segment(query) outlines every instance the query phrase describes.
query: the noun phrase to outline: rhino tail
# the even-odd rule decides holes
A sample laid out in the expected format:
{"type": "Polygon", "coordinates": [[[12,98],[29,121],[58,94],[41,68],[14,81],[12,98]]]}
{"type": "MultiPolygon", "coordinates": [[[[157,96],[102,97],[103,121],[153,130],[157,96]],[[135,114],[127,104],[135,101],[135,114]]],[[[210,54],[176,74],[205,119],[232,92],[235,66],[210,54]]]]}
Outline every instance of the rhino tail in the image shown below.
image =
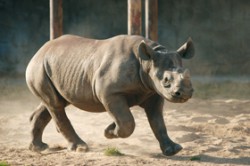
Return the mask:
{"type": "Polygon", "coordinates": [[[31,123],[33,119],[36,114],[39,114],[44,111],[48,109],[42,104],[44,103],[40,103],[38,107],[36,109],[32,114],[29,119],[29,120],[31,123]]]}
{"type": "Polygon", "coordinates": [[[29,119],[29,120],[31,123],[35,114],[35,112],[33,112],[29,119]]]}

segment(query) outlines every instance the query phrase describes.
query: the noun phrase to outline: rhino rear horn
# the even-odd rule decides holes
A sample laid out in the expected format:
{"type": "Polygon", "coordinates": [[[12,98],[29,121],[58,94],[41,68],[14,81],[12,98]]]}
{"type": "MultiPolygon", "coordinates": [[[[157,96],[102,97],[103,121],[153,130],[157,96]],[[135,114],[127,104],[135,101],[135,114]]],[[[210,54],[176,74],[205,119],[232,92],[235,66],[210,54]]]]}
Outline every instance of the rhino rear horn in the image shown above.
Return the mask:
{"type": "Polygon", "coordinates": [[[157,44],[159,45],[157,45],[154,47],[153,48],[154,51],[163,51],[161,50],[166,51],[166,48],[164,46],[157,44]]]}
{"type": "Polygon", "coordinates": [[[193,42],[191,38],[189,38],[187,42],[180,47],[177,51],[181,57],[185,59],[189,59],[193,57],[195,53],[195,51],[193,42]]]}

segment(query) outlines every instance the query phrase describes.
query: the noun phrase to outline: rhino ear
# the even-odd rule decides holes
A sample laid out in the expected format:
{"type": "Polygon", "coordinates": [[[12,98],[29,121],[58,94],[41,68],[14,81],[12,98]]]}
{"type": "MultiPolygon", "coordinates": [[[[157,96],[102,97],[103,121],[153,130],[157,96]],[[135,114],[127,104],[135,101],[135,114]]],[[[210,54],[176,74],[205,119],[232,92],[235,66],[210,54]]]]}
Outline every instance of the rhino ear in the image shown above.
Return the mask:
{"type": "Polygon", "coordinates": [[[155,53],[153,49],[149,46],[148,46],[144,40],[142,40],[138,47],[138,49],[139,57],[143,60],[149,60],[153,59],[155,53]]]}
{"type": "Polygon", "coordinates": [[[187,42],[180,47],[177,51],[181,57],[185,59],[189,59],[193,57],[195,53],[195,51],[193,42],[191,38],[189,38],[187,42]]]}

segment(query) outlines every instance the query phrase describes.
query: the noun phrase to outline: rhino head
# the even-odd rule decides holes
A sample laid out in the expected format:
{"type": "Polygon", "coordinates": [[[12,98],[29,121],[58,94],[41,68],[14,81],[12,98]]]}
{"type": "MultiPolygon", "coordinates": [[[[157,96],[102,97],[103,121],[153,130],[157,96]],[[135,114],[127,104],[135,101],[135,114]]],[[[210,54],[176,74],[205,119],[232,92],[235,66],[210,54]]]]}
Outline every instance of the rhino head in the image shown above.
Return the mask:
{"type": "Polygon", "coordinates": [[[144,41],[141,42],[138,47],[138,51],[141,68],[140,74],[142,82],[146,87],[151,89],[155,91],[160,95],[167,100],[171,102],[185,102],[192,97],[193,90],[190,77],[190,73],[188,69],[183,68],[182,63],[182,59],[189,59],[193,57],[195,52],[193,43],[190,37],[187,42],[183,45],[176,51],[167,51],[166,48],[158,44],[153,44],[156,46],[152,46],[152,44],[147,43],[144,41]]]}

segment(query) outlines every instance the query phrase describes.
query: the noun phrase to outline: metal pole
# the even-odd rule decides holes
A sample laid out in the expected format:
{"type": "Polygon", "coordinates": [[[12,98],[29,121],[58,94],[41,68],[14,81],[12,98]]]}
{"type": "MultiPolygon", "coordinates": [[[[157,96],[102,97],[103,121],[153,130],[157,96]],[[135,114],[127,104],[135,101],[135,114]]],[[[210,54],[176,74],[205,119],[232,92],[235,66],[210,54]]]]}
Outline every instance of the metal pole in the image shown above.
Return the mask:
{"type": "Polygon", "coordinates": [[[146,34],[146,38],[148,38],[154,41],[157,41],[158,39],[158,0],[145,0],[145,18],[146,34]]]}
{"type": "Polygon", "coordinates": [[[62,26],[63,19],[63,15],[62,0],[50,0],[50,40],[52,40],[62,35],[63,33],[63,24],[62,26]]]}
{"type": "Polygon", "coordinates": [[[131,35],[141,35],[142,27],[141,10],[141,0],[128,0],[128,34],[131,35]]]}

